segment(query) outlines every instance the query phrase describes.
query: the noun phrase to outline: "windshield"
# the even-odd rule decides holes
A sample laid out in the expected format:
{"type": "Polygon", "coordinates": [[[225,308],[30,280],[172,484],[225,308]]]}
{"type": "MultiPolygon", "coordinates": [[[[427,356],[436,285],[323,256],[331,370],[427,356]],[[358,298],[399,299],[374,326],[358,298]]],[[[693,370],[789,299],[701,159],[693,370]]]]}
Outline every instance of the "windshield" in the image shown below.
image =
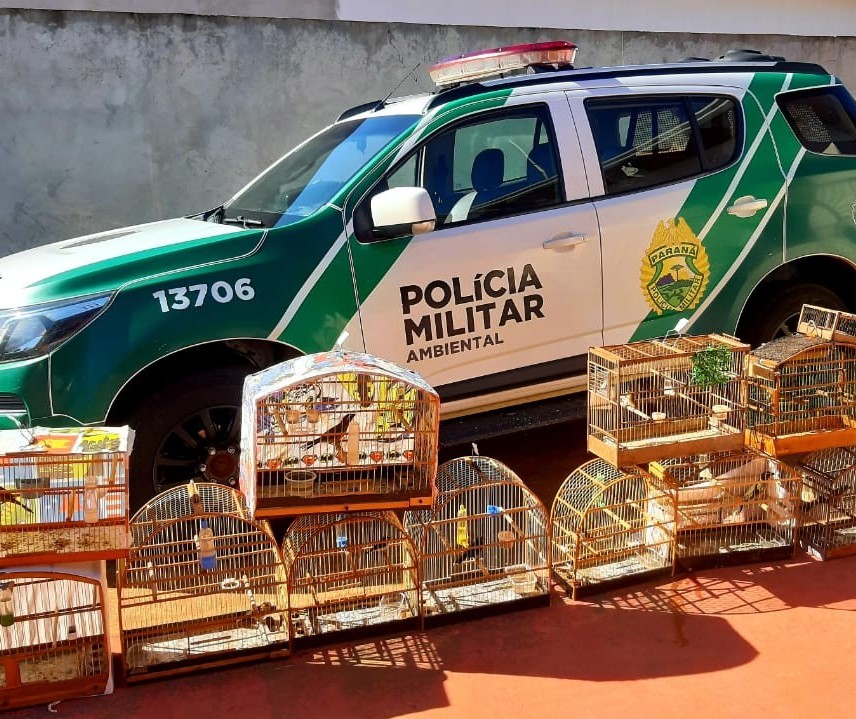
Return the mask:
{"type": "Polygon", "coordinates": [[[344,185],[383,148],[418,120],[418,115],[390,115],[350,120],[332,125],[282,158],[225,205],[222,221],[248,225],[271,227],[288,225],[310,215],[329,202],[344,185]]]}

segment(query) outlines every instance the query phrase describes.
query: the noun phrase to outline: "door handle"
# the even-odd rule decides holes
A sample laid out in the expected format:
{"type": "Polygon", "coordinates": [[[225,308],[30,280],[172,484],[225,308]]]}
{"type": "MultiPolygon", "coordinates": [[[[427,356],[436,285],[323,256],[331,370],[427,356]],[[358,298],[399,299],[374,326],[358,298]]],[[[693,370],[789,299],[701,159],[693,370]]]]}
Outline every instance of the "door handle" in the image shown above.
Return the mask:
{"type": "Polygon", "coordinates": [[[732,215],[742,218],[747,218],[752,216],[761,210],[765,209],[768,205],[767,199],[757,199],[750,195],[739,197],[734,202],[734,204],[727,208],[727,212],[732,215]]]}
{"type": "Polygon", "coordinates": [[[561,234],[544,241],[542,244],[543,249],[553,250],[556,249],[572,247],[582,244],[588,241],[588,237],[584,234],[561,234]]]}

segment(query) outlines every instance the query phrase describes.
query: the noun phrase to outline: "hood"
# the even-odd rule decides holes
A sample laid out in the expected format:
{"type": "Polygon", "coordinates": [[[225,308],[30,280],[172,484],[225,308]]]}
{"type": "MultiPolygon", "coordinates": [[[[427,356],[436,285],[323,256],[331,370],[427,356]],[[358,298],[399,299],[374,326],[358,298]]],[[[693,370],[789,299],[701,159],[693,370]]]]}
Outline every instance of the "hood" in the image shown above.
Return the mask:
{"type": "Polygon", "coordinates": [[[245,254],[257,244],[264,232],[257,230],[247,231],[231,226],[183,218],[178,218],[107,231],[33,248],[0,259],[0,308],[10,308],[69,296],[112,290],[130,281],[156,273],[180,269],[201,263],[227,259],[245,254]]]}

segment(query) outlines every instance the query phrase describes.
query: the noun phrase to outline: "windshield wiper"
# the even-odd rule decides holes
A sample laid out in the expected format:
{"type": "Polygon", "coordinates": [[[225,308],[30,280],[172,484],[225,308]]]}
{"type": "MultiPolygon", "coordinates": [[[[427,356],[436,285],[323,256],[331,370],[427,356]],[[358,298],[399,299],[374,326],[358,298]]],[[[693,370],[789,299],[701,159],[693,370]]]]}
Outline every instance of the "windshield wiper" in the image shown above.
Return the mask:
{"type": "Polygon", "coordinates": [[[263,222],[257,219],[247,218],[242,215],[239,215],[235,217],[222,217],[222,224],[239,224],[245,228],[256,227],[263,227],[265,226],[263,222]]]}

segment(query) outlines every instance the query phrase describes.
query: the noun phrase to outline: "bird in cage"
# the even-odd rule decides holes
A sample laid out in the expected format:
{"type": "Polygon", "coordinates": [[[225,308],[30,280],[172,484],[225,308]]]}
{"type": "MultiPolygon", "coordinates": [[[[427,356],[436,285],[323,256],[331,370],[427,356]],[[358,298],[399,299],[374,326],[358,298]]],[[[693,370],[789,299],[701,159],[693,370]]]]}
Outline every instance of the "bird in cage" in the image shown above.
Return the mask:
{"type": "Polygon", "coordinates": [[[483,555],[483,551],[484,537],[475,537],[471,543],[470,547],[459,553],[452,564],[461,564],[469,560],[473,560],[483,555]]]}
{"type": "Polygon", "coordinates": [[[347,413],[340,421],[315,438],[307,442],[301,446],[301,450],[305,451],[321,443],[329,443],[335,447],[338,455],[345,456],[344,441],[348,434],[349,427],[355,416],[355,413],[347,413]]]}
{"type": "Polygon", "coordinates": [[[21,507],[28,512],[32,514],[33,510],[24,503],[19,500],[10,490],[0,489],[0,505],[10,503],[21,507]]]}

